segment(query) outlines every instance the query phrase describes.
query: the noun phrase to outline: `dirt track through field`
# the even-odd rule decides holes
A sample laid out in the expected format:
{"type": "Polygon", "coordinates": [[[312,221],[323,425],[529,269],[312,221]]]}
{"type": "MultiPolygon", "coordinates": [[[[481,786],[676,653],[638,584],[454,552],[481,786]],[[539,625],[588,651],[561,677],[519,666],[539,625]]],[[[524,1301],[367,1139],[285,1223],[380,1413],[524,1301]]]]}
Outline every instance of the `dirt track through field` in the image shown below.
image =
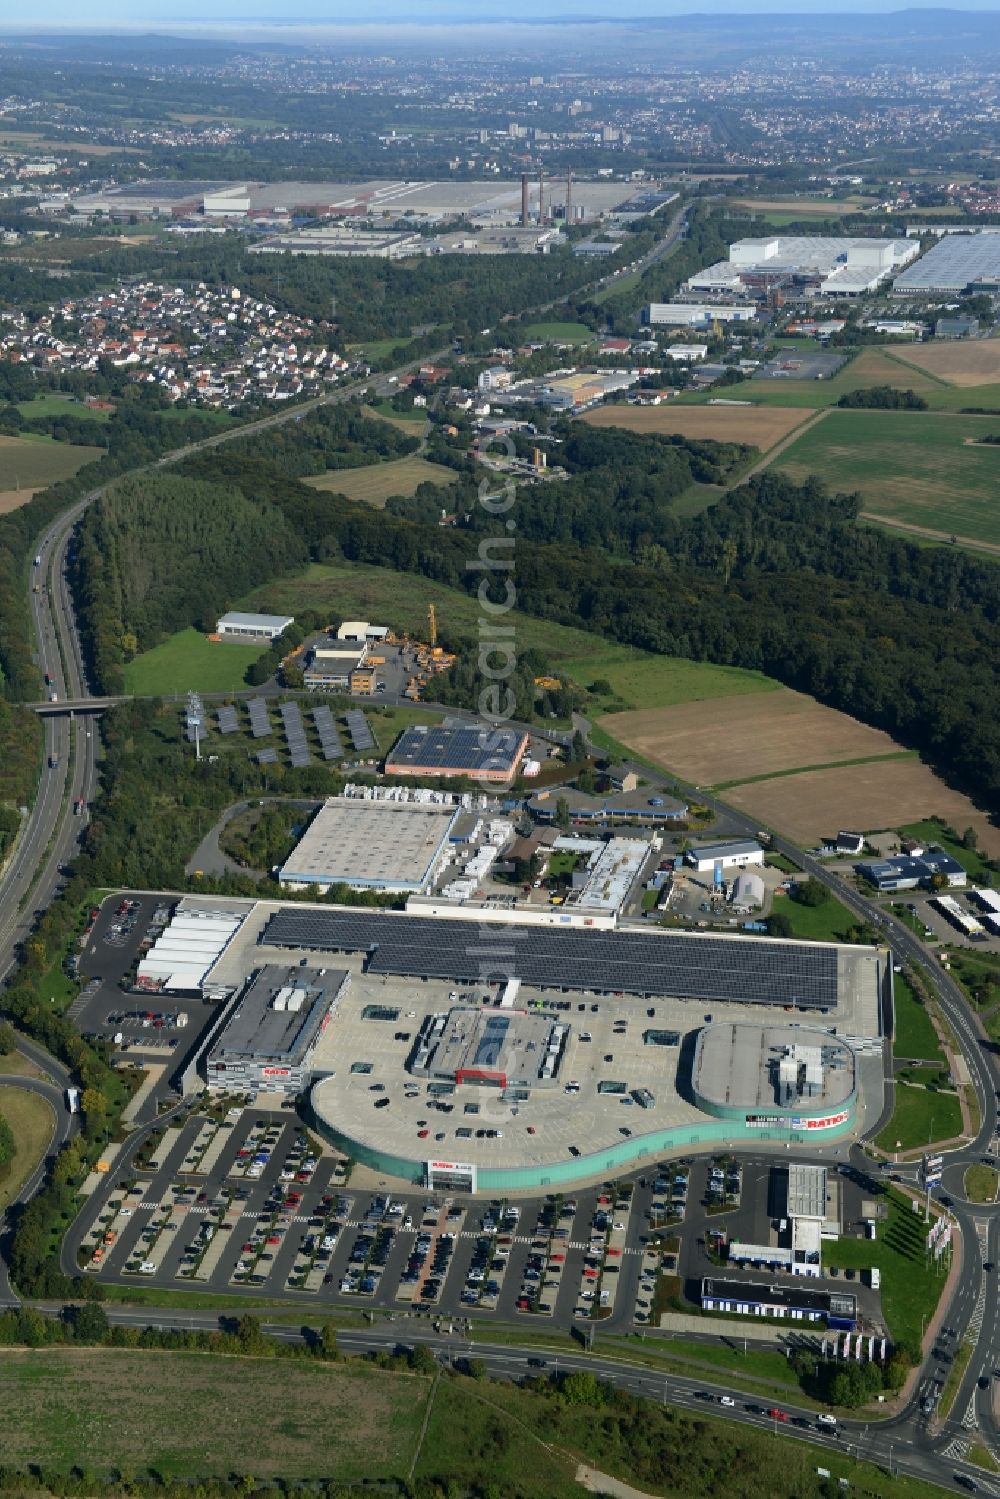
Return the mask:
{"type": "Polygon", "coordinates": [[[766,468],[790,446],[827,416],[829,408],[822,408],[815,411],[762,456],[751,468],[748,472],[727,486],[734,489],[766,468]]]}
{"type": "MultiPolygon", "coordinates": [[[[923,537],[944,543],[951,543],[952,534],[917,525],[863,510],[860,517],[901,532],[923,537]]],[[[1000,545],[960,535],[954,533],[954,540],[959,545],[994,555],[1000,556],[1000,545]]]]}

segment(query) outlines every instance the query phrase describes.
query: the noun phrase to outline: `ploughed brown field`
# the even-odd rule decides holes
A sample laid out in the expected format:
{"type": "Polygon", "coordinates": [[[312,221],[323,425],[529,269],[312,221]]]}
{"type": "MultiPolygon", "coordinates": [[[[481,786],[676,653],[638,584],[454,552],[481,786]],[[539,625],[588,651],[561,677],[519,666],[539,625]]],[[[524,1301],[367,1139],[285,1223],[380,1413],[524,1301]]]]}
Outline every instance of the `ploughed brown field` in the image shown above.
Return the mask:
{"type": "Polygon", "coordinates": [[[755,446],[763,452],[768,450],[812,415],[810,410],[801,408],[711,405],[687,405],[668,403],[660,406],[616,405],[598,408],[586,414],[582,419],[600,427],[616,426],[642,434],[678,435],[696,440],[742,443],[755,446]]]}
{"type": "Polygon", "coordinates": [[[647,758],[655,760],[697,784],[714,785],[787,770],[860,758],[898,753],[901,747],[885,733],[867,726],[800,693],[783,688],[776,691],[742,697],[692,702],[672,707],[608,715],[601,724],[619,740],[647,758]]]}
{"type": "Polygon", "coordinates": [[[962,794],[951,789],[918,759],[888,760],[822,770],[813,770],[731,788],[724,793],[727,801],[806,845],[845,826],[860,831],[876,831],[939,816],[961,832],[971,826],[978,832],[980,850],[989,857],[1000,856],[1000,830],[962,794]]]}
{"type": "Polygon", "coordinates": [[[0,514],[6,514],[15,510],[28,502],[36,494],[42,491],[38,488],[27,488],[18,490],[0,490],[0,514]]]}
{"type": "Polygon", "coordinates": [[[977,339],[973,340],[958,340],[892,350],[897,357],[955,386],[974,386],[1000,381],[1000,339],[977,339]]]}

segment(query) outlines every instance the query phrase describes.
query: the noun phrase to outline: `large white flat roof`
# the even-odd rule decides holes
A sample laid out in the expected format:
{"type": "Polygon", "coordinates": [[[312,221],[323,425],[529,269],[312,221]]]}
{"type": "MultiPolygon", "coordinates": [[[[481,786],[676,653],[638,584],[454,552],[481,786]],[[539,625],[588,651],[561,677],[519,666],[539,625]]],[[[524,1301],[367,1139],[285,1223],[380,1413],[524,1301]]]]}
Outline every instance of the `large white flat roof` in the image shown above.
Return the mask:
{"type": "Polygon", "coordinates": [[[453,805],[387,800],[369,800],[357,797],[331,797],[321,808],[280,871],[283,884],[348,884],[362,887],[415,892],[427,884],[460,810],[453,805]]]}

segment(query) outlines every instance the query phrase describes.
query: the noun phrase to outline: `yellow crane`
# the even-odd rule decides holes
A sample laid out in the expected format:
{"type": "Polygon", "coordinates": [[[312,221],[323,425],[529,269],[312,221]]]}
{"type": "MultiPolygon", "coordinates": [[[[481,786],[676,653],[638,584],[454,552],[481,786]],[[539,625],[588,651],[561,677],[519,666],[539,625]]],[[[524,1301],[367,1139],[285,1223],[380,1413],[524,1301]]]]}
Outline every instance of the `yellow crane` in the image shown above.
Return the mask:
{"type": "Polygon", "coordinates": [[[429,603],[428,609],[429,643],[432,648],[437,645],[437,634],[436,605],[433,603],[429,603]]]}

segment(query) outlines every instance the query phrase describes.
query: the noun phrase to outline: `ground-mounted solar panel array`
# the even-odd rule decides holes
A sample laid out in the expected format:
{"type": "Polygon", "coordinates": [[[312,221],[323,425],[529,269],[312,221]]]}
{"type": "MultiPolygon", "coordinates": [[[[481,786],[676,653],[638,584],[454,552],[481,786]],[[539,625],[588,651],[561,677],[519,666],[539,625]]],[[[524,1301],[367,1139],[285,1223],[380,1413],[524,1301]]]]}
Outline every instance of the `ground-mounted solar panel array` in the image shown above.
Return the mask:
{"type": "Polygon", "coordinates": [[[257,738],[268,737],[272,732],[272,727],[265,700],[258,697],[249,701],[248,707],[252,737],[257,738]]]}
{"type": "MultiPolygon", "coordinates": [[[[837,952],[828,946],[638,932],[561,928],[545,929],[509,925],[496,929],[496,977],[518,976],[525,983],[551,989],[604,991],[715,1002],[732,1001],[833,1011],[837,1005],[837,952]]],[[[260,941],[276,947],[370,954],[369,972],[480,983],[491,975],[489,934],[465,921],[414,917],[394,917],[386,913],[282,910],[269,919],[260,941]]]]}
{"type": "Polygon", "coordinates": [[[355,750],[360,753],[374,748],[374,740],[369,726],[362,711],[356,709],[347,710],[345,717],[348,730],[355,750]]]}
{"type": "Polygon", "coordinates": [[[231,705],[220,707],[217,711],[218,726],[221,734],[226,735],[237,731],[239,726],[236,706],[231,705]]]}
{"type": "Polygon", "coordinates": [[[257,752],[257,759],[259,764],[263,765],[276,764],[278,760],[277,750],[273,748],[266,748],[257,752]]]}
{"type": "Polygon", "coordinates": [[[328,761],[343,758],[343,745],[335,725],[330,707],[324,705],[313,707],[312,714],[324,759],[328,761]]]}
{"type": "Polygon", "coordinates": [[[294,703],[283,703],[280,708],[292,768],[303,768],[311,764],[311,756],[306,739],[305,729],[299,707],[294,703]]]}

